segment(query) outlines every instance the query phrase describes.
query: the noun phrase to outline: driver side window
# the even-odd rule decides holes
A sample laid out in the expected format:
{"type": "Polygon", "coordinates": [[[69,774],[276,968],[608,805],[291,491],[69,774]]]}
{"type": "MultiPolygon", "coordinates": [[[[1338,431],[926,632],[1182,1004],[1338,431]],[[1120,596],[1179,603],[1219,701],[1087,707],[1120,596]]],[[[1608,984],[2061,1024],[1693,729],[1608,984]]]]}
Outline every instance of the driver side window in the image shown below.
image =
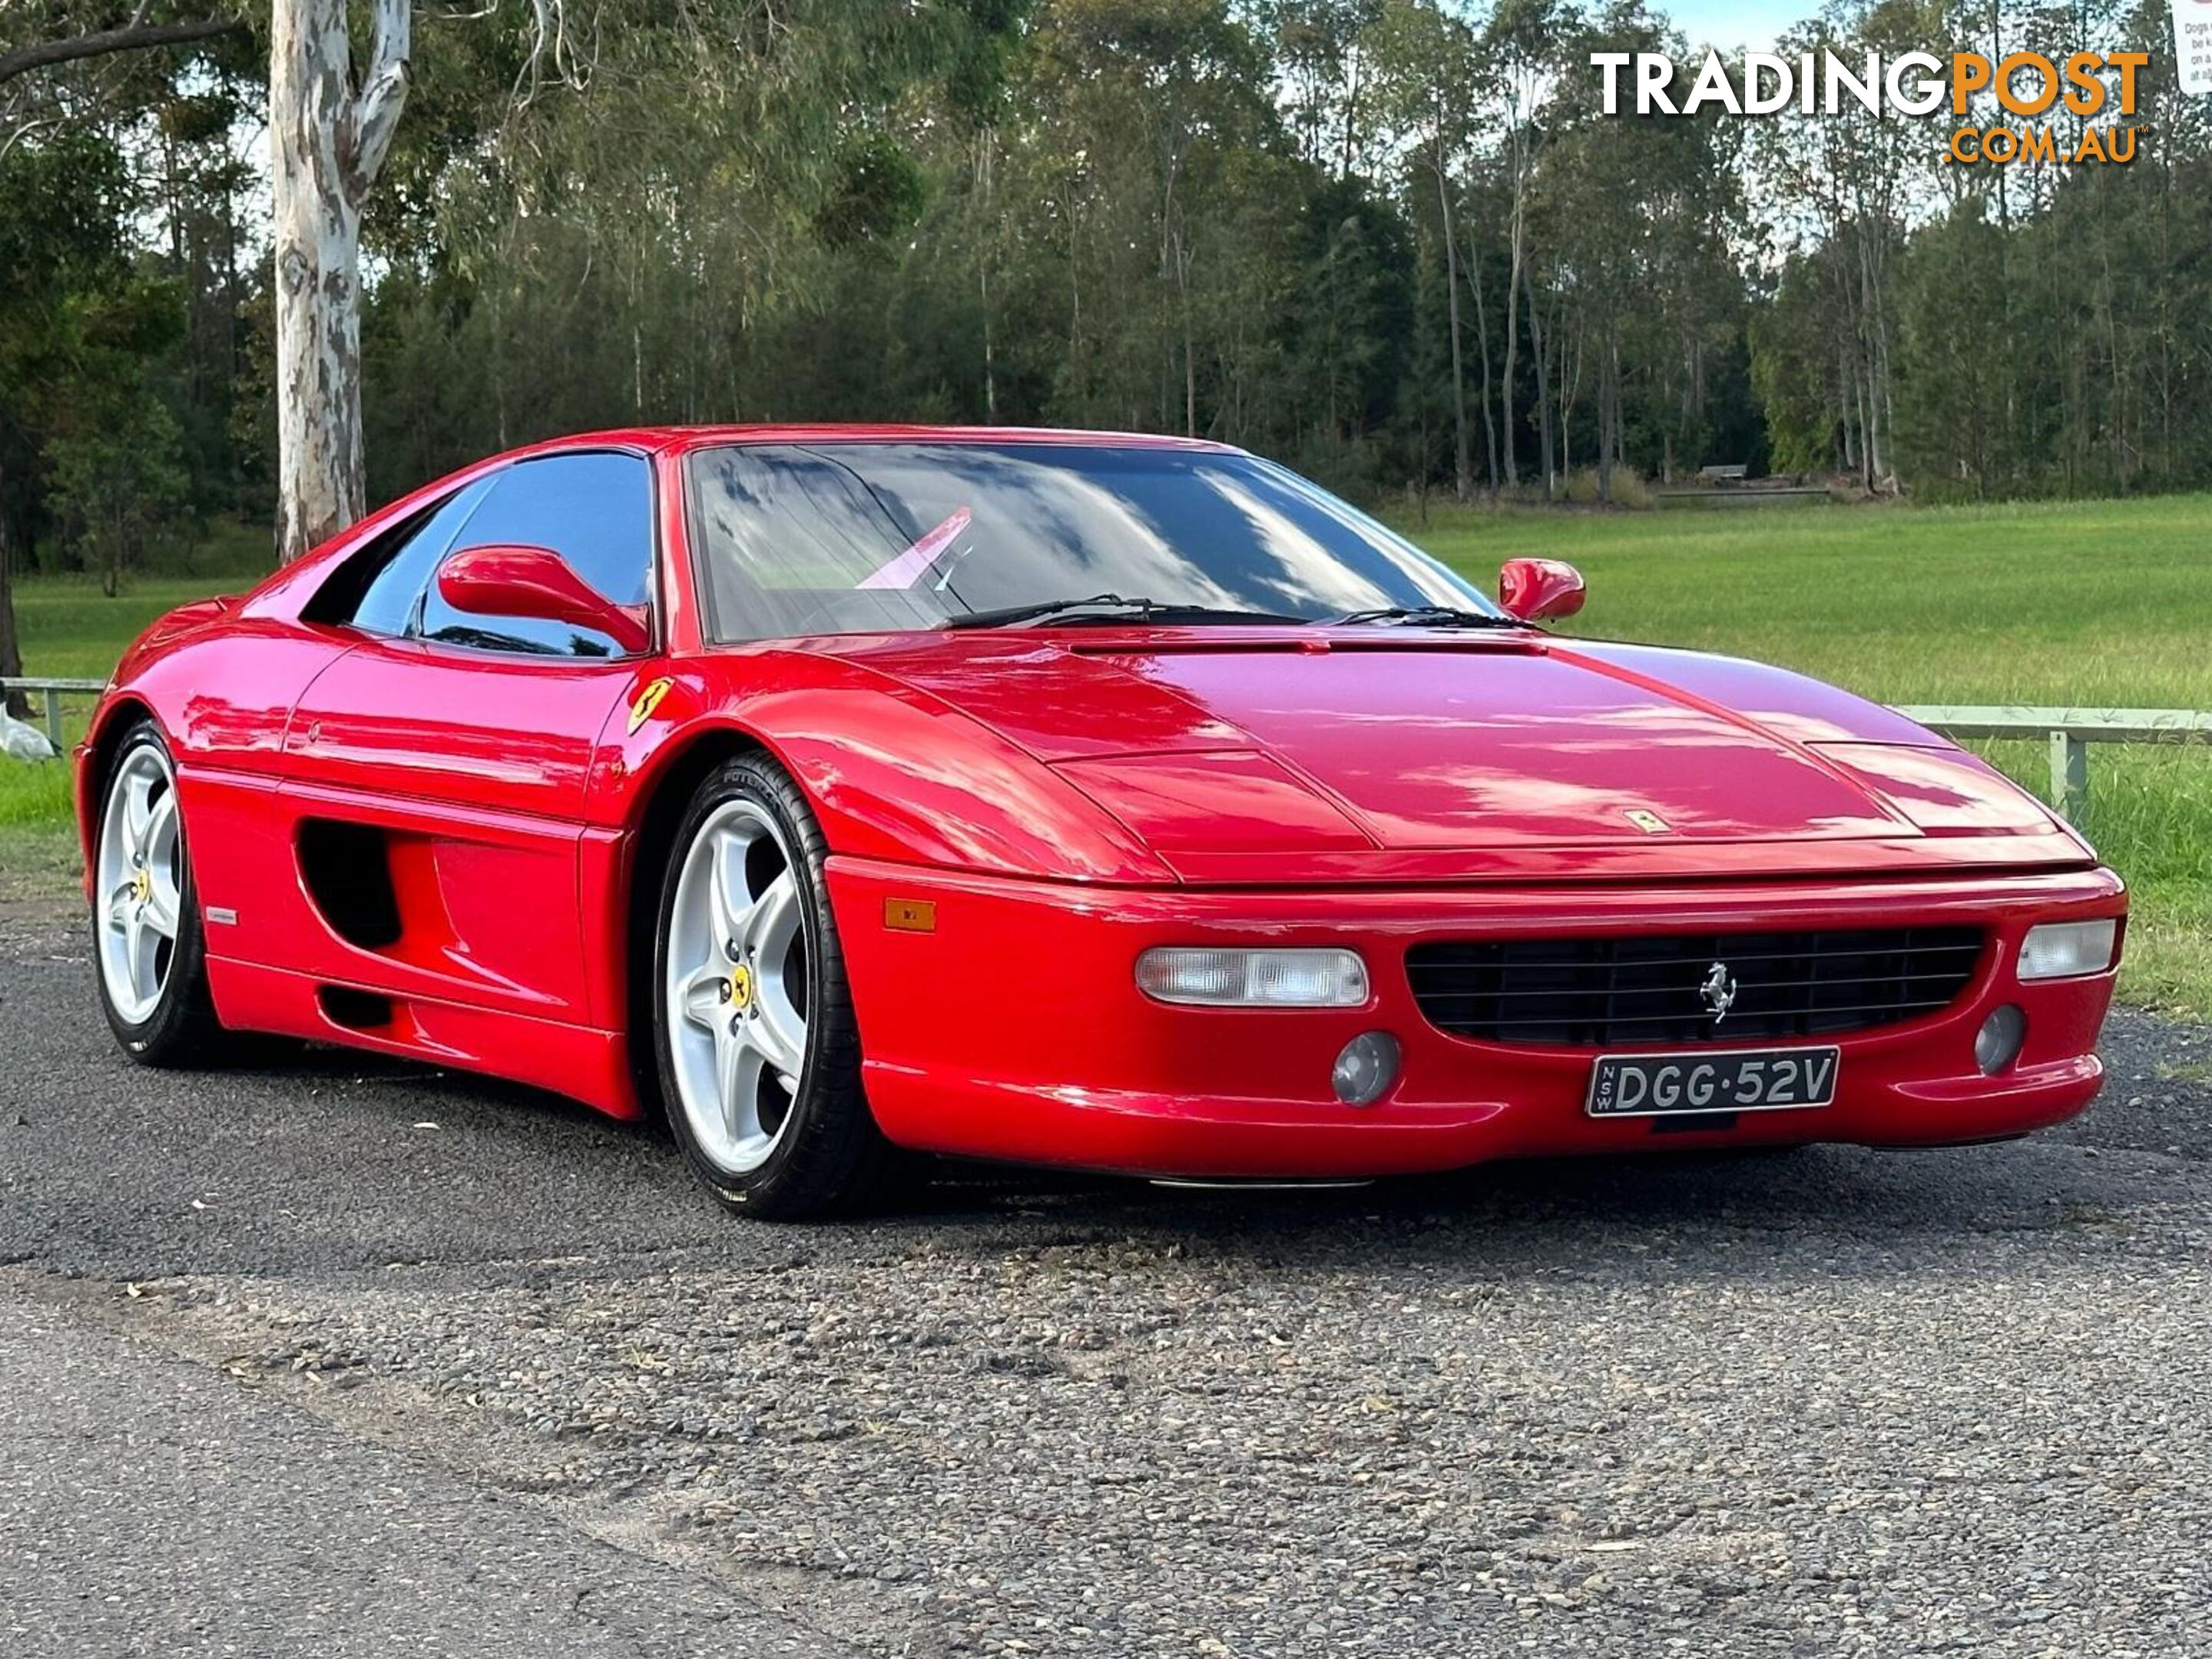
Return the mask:
{"type": "MultiPolygon", "coordinates": [[[[595,451],[520,462],[497,474],[458,534],[440,550],[439,563],[453,550],[499,544],[532,545],[551,549],[600,594],[619,605],[639,605],[648,601],[653,540],[651,480],[647,462],[635,455],[595,451]]],[[[414,632],[425,640],[468,647],[552,656],[613,657],[623,653],[616,641],[594,630],[555,622],[462,614],[443,602],[434,579],[425,580],[414,632]]]]}
{"type": "Polygon", "coordinates": [[[487,476],[465,485],[386,532],[353,555],[330,576],[302,614],[307,621],[352,626],[372,635],[400,637],[410,630],[425,584],[489,489],[493,480],[487,476]]]}

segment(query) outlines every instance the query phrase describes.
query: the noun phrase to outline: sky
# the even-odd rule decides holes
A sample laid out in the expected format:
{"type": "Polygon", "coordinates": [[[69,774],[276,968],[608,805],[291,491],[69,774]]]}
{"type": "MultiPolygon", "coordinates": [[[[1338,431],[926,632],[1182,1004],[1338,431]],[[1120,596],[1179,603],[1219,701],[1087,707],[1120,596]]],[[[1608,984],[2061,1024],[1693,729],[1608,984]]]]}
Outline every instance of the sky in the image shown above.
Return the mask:
{"type": "Polygon", "coordinates": [[[1804,4],[1759,4],[1753,0],[1672,0],[1653,9],[1665,11],[1693,44],[1705,42],[1727,48],[1741,46],[1756,50],[1769,47],[1778,33],[1817,9],[1817,0],[1804,0],[1804,4]]]}

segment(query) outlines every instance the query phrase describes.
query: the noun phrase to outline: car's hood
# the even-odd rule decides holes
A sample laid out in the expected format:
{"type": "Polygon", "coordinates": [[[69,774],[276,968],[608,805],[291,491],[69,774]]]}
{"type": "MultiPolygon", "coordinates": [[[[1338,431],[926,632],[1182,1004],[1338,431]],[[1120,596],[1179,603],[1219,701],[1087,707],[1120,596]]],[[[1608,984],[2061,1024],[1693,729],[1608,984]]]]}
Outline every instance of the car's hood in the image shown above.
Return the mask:
{"type": "Polygon", "coordinates": [[[2014,836],[2045,842],[2061,832],[2039,805],[1994,771],[1890,711],[1782,671],[1698,653],[1568,643],[1531,635],[1182,632],[1115,632],[884,638],[832,647],[959,708],[1069,777],[1168,856],[1297,848],[1395,854],[1759,843],[1797,845],[2014,836]]]}

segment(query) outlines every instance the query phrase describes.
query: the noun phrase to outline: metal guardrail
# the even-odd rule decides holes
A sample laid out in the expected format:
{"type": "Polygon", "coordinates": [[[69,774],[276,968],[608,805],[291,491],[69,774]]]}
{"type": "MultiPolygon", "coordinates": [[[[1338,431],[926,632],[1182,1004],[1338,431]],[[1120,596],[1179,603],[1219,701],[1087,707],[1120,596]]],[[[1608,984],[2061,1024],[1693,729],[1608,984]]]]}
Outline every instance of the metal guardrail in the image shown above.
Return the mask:
{"type": "Polygon", "coordinates": [[[2042,738],[2049,744],[2052,801],[2070,821],[2077,817],[2087,798],[2087,744],[2094,743],[2212,744],[2212,712],[2193,710],[1926,705],[1905,705],[1897,710],[1906,717],[1955,738],[2042,738]]]}
{"type": "Polygon", "coordinates": [[[67,754],[63,734],[61,701],[66,696],[100,696],[106,688],[106,681],[88,679],[0,678],[0,696],[12,692],[39,693],[43,695],[44,726],[47,736],[58,754],[67,754]]]}

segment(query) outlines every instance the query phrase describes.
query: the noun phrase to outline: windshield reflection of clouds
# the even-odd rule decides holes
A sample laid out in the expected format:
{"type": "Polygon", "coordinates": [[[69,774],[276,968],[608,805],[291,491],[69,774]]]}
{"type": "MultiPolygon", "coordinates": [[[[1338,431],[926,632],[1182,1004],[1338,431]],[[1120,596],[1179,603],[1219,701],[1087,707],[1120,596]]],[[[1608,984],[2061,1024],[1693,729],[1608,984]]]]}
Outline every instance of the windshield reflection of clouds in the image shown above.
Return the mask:
{"type": "Polygon", "coordinates": [[[727,639],[926,628],[957,613],[1113,592],[1170,605],[1285,614],[1319,621],[1360,609],[1441,604],[1489,612],[1495,607],[1446,569],[1371,520],[1284,470],[1243,454],[1108,446],[855,443],[726,446],[692,458],[693,530],[711,591],[717,636],[727,639]],[[969,521],[912,586],[863,586],[915,541],[964,511],[969,521]]]}

